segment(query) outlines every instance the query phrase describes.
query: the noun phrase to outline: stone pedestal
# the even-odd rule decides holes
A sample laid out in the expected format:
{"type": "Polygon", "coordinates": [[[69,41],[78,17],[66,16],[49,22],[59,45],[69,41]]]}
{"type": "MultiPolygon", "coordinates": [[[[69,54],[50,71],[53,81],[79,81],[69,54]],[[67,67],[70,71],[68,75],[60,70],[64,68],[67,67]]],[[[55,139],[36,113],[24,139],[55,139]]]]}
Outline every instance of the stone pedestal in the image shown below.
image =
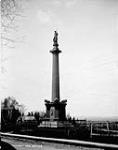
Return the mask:
{"type": "Polygon", "coordinates": [[[67,101],[66,100],[64,101],[58,102],[60,101],[49,102],[45,101],[46,109],[46,113],[47,119],[51,120],[52,121],[59,120],[64,121],[66,118],[66,109],[65,108],[67,104],[66,103],[67,101]]]}
{"type": "Polygon", "coordinates": [[[67,121],[44,121],[37,127],[41,128],[39,127],[44,128],[62,128],[73,127],[72,123],[70,123],[67,121]]]}

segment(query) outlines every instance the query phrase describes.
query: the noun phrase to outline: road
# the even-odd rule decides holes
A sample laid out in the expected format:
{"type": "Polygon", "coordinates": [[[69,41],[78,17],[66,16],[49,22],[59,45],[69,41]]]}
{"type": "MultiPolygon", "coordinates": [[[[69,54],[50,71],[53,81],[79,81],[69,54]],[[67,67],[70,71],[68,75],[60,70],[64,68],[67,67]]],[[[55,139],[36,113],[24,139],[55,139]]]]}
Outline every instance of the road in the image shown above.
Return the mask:
{"type": "Polygon", "coordinates": [[[10,144],[15,148],[18,150],[102,150],[104,149],[96,148],[90,148],[78,146],[70,145],[63,144],[53,143],[39,141],[35,141],[22,139],[23,140],[14,138],[8,137],[4,137],[0,138],[3,139],[1,140],[10,144]]]}

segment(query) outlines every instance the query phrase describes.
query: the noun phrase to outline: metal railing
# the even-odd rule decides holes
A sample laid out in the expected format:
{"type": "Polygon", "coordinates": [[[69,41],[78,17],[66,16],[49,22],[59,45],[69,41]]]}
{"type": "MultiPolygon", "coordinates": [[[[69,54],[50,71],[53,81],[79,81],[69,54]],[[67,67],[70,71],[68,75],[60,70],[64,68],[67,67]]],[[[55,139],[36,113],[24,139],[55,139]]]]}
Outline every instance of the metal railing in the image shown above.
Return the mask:
{"type": "MultiPolygon", "coordinates": [[[[110,123],[108,122],[96,122],[94,123],[90,123],[90,137],[93,138],[91,137],[95,135],[98,136],[108,136],[111,137],[109,136],[114,137],[118,137],[118,129],[116,130],[115,128],[114,130],[110,128],[110,123]]],[[[118,121],[116,125],[117,125],[118,128],[118,121]]]]}

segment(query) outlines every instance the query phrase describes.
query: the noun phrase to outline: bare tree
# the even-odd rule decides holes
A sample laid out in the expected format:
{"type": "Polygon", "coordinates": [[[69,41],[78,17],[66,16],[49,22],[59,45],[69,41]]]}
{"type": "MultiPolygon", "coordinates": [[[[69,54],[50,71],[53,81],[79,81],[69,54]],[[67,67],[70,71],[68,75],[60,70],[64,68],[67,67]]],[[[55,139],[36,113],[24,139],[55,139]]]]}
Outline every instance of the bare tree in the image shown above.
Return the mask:
{"type": "MultiPolygon", "coordinates": [[[[14,36],[18,29],[20,25],[19,26],[18,18],[24,17],[23,16],[23,8],[22,10],[23,2],[26,0],[2,0],[0,1],[1,7],[0,13],[1,15],[1,44],[0,61],[0,73],[4,73],[3,74],[7,72],[7,68],[5,66],[5,62],[7,62],[9,58],[9,56],[7,56],[6,52],[9,48],[10,51],[12,47],[13,49],[15,45],[18,41],[15,36],[14,36]]],[[[20,36],[19,34],[17,38],[20,38],[20,36]]]]}
{"type": "Polygon", "coordinates": [[[2,46],[11,46],[9,45],[15,41],[15,40],[10,37],[10,31],[11,33],[14,29],[15,31],[15,22],[17,17],[22,16],[21,11],[22,13],[21,9],[20,0],[1,0],[1,19],[2,27],[1,25],[2,33],[1,37],[2,39],[2,46]]]}
{"type": "Polygon", "coordinates": [[[6,125],[10,123],[11,124],[17,123],[16,122],[19,116],[23,116],[21,115],[25,112],[23,112],[24,108],[24,105],[19,105],[18,101],[13,97],[9,97],[5,98],[3,102],[1,104],[1,120],[3,128],[5,124],[6,125]]]}

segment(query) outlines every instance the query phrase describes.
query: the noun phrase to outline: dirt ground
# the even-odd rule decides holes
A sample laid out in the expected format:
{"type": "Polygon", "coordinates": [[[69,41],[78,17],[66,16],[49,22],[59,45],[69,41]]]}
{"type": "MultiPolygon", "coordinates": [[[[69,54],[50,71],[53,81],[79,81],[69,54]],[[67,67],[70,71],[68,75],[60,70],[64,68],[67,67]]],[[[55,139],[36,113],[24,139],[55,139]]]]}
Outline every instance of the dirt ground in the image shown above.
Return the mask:
{"type": "Polygon", "coordinates": [[[69,145],[54,143],[45,142],[39,141],[23,140],[7,138],[5,137],[6,138],[2,138],[2,141],[6,142],[10,144],[15,148],[17,149],[15,150],[101,150],[103,149],[94,148],[90,148],[78,146],[69,145]]]}

